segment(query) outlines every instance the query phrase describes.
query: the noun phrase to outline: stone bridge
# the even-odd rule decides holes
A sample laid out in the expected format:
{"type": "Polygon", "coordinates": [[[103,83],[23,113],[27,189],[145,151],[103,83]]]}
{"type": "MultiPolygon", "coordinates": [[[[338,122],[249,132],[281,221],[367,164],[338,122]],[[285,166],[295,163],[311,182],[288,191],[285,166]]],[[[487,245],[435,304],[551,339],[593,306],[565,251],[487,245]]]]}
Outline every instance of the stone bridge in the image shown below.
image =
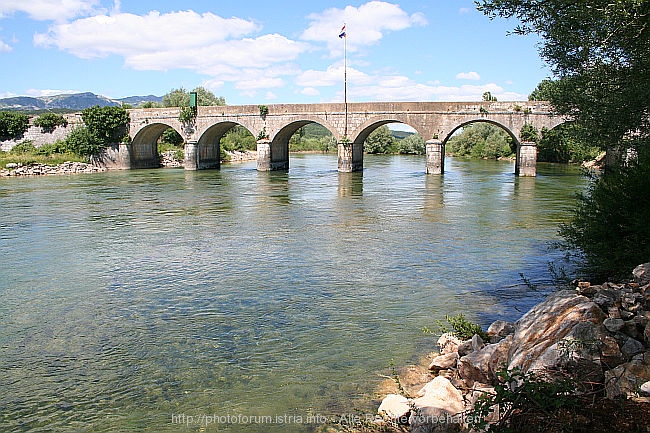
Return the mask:
{"type": "Polygon", "coordinates": [[[531,124],[539,130],[544,127],[551,129],[563,122],[563,118],[553,115],[547,103],[538,101],[496,102],[388,102],[350,103],[346,106],[342,103],[306,104],[282,104],[263,106],[199,106],[193,121],[184,123],[179,120],[180,108],[129,109],[130,118],[129,133],[132,142],[120,145],[118,154],[114,159],[119,168],[145,168],[158,166],[157,140],[167,128],[172,127],[185,138],[185,170],[214,169],[220,167],[220,140],[228,130],[237,125],[241,125],[257,137],[258,171],[289,169],[289,139],[299,128],[310,123],[318,123],[329,130],[338,143],[338,170],[344,173],[363,169],[363,143],[374,129],[390,123],[403,123],[415,129],[426,141],[426,172],[436,174],[444,172],[444,150],[446,142],[457,129],[474,122],[487,122],[503,128],[512,138],[517,148],[515,173],[524,176],[536,176],[536,143],[520,141],[521,128],[526,124],[531,124]]]}

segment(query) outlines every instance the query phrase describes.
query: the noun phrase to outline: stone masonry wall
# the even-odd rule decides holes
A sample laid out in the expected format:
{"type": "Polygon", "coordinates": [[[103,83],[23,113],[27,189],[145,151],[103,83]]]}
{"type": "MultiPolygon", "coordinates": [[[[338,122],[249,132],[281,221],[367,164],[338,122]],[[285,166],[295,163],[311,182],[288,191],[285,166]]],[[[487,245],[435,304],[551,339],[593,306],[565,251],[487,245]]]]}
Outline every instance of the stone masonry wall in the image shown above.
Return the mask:
{"type": "Polygon", "coordinates": [[[57,127],[51,132],[43,132],[41,128],[33,125],[33,121],[37,118],[35,117],[30,118],[30,126],[20,139],[12,140],[0,141],[0,150],[5,151],[10,151],[15,145],[28,140],[33,142],[34,146],[38,148],[46,144],[54,143],[59,140],[64,140],[75,127],[83,124],[80,114],[63,115],[68,122],[68,127],[57,127]]]}

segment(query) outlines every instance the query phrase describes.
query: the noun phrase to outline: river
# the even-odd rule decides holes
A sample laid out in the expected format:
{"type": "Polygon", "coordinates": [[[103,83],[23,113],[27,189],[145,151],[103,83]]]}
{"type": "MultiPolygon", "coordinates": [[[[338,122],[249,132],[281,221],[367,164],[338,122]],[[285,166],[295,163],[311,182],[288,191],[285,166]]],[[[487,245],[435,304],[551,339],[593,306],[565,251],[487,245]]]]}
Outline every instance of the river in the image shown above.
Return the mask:
{"type": "Polygon", "coordinates": [[[292,155],[290,172],[256,172],[255,163],[224,165],[220,171],[186,172],[179,168],[40,178],[0,179],[0,430],[10,432],[52,432],[310,431],[324,416],[376,410],[374,391],[383,375],[433,349],[434,337],[421,331],[446,315],[460,313],[485,326],[497,318],[516,319],[550,290],[549,256],[548,243],[557,238],[557,224],[567,218],[576,192],[586,183],[575,167],[539,164],[537,178],[515,177],[513,163],[447,158],[444,176],[424,175],[424,157],[394,156],[365,156],[363,173],[337,173],[335,155],[292,155]],[[520,273],[540,288],[535,292],[523,282],[520,273]]]}

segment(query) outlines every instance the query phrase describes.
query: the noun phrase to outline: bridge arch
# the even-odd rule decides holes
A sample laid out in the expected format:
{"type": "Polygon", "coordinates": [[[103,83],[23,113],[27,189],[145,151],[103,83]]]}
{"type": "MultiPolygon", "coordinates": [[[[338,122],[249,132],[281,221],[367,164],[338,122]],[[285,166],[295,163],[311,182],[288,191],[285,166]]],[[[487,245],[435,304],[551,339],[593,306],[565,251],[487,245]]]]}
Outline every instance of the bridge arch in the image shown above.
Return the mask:
{"type": "Polygon", "coordinates": [[[422,128],[418,128],[419,125],[413,125],[402,119],[391,117],[378,120],[377,118],[368,120],[359,126],[354,132],[351,140],[355,143],[359,143],[363,144],[372,132],[382,126],[395,123],[406,125],[413,129],[424,138],[426,136],[422,128]]]}
{"type": "Polygon", "coordinates": [[[165,130],[172,128],[179,132],[181,131],[176,130],[175,126],[165,122],[156,122],[145,125],[137,131],[132,139],[131,146],[131,168],[152,168],[159,167],[160,164],[157,145],[158,140],[165,130]]]}
{"type": "Polygon", "coordinates": [[[505,131],[513,140],[513,143],[518,147],[520,138],[511,129],[499,122],[491,119],[479,118],[465,121],[455,126],[448,132],[444,138],[442,138],[442,143],[446,144],[456,131],[469,125],[477,123],[487,123],[498,127],[505,131]]]}
{"type": "Polygon", "coordinates": [[[250,129],[241,123],[233,121],[221,121],[210,126],[203,131],[196,142],[188,143],[186,146],[185,158],[186,156],[186,165],[194,169],[207,169],[220,167],[221,153],[221,140],[229,130],[236,126],[240,126],[244,128],[250,133],[250,129]]]}
{"type": "Polygon", "coordinates": [[[310,124],[318,124],[326,128],[335,138],[339,135],[337,129],[327,121],[317,116],[303,116],[300,120],[296,120],[283,126],[269,136],[270,165],[272,170],[281,170],[289,168],[289,150],[291,137],[301,128],[310,124]]]}

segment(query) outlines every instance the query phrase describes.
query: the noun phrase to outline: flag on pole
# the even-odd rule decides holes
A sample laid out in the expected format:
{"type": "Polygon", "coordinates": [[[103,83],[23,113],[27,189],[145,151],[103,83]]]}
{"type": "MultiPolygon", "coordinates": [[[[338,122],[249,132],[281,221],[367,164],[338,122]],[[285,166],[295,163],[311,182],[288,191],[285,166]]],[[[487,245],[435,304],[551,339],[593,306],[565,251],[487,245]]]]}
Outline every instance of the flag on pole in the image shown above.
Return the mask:
{"type": "Polygon", "coordinates": [[[344,25],[341,30],[340,35],[339,33],[339,38],[343,38],[346,37],[346,25],[344,25]]]}

